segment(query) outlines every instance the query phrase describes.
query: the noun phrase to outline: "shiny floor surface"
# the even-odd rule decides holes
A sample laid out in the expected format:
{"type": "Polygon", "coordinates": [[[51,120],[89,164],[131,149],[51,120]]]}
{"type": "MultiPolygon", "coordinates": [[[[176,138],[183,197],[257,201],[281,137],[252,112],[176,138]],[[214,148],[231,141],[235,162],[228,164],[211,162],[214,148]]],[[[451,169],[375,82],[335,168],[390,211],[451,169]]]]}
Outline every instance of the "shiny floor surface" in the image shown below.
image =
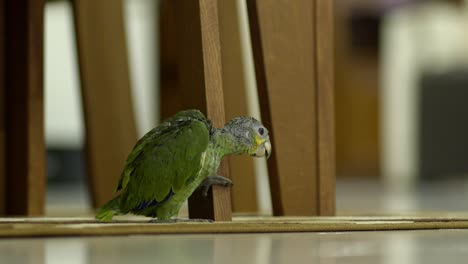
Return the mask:
{"type": "MultiPolygon", "coordinates": [[[[468,181],[464,180],[451,180],[427,182],[422,182],[416,185],[407,188],[397,189],[386,188],[383,182],[375,179],[353,179],[338,179],[336,187],[336,203],[338,215],[398,215],[411,213],[432,212],[468,212],[468,181]]],[[[90,201],[86,186],[82,183],[70,185],[54,185],[48,186],[46,216],[88,216],[91,214],[90,207],[90,201]]],[[[261,211],[261,215],[270,215],[272,211],[261,211]]],[[[185,216],[187,209],[183,208],[181,216],[185,216]]]]}
{"type": "MultiPolygon", "coordinates": [[[[0,239],[0,263],[17,264],[57,264],[68,263],[72,264],[167,263],[247,263],[285,263],[289,264],[310,263],[396,263],[401,264],[466,263],[468,258],[468,230],[432,230],[426,231],[357,232],[337,233],[311,233],[212,235],[176,235],[152,236],[63,238],[0,239]]],[[[383,184],[373,180],[342,180],[337,182],[337,215],[398,215],[419,212],[435,212],[443,216],[447,212],[468,212],[468,184],[464,181],[448,181],[423,183],[411,188],[395,191],[384,188],[383,184]]],[[[85,186],[76,185],[72,187],[48,188],[48,216],[89,216],[89,198],[86,194],[85,186]]]]}
{"type": "Polygon", "coordinates": [[[420,264],[464,262],[468,257],[468,230],[432,230],[426,231],[353,232],[339,233],[299,233],[265,234],[209,235],[176,235],[112,237],[15,239],[0,240],[0,263],[16,264],[21,263],[55,264],[68,263],[72,264],[167,263],[278,263],[298,264],[303,263],[379,263],[420,264]]]}

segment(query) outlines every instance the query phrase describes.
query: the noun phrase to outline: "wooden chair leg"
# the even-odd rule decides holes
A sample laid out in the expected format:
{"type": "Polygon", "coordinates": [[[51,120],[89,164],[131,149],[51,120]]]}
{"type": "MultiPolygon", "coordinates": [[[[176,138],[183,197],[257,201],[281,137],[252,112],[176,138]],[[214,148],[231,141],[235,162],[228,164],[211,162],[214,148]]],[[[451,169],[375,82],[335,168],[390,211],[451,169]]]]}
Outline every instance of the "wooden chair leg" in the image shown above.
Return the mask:
{"type": "Polygon", "coordinates": [[[124,29],[123,14],[123,4],[121,0],[103,0],[99,1],[91,0],[77,0],[73,2],[81,80],[86,132],[87,161],[89,180],[93,204],[96,208],[100,206],[113,196],[113,192],[121,173],[127,156],[136,142],[137,136],[131,97],[126,41],[124,29]]]}
{"type": "Polygon", "coordinates": [[[320,0],[316,0],[315,19],[316,46],[317,88],[317,103],[318,119],[318,181],[319,193],[318,214],[324,216],[330,216],[335,215],[335,202],[336,198],[335,187],[336,170],[335,155],[335,142],[334,89],[334,26],[334,1],[320,0]]]}
{"type": "MultiPolygon", "coordinates": [[[[164,96],[166,92],[171,93],[173,97],[180,101],[180,109],[176,109],[174,105],[161,108],[172,114],[179,110],[190,108],[200,109],[212,120],[215,126],[220,126],[224,125],[225,120],[219,32],[217,0],[203,0],[177,1],[163,0],[161,4],[162,12],[173,7],[174,16],[161,21],[164,23],[161,39],[169,36],[170,39],[163,39],[161,43],[176,43],[179,48],[176,53],[164,53],[169,46],[161,46],[162,70],[162,105],[166,105],[173,101],[164,96]],[[175,36],[170,34],[171,24],[166,24],[172,19],[177,19],[173,28],[176,33],[175,36]],[[167,81],[163,78],[175,76],[176,82],[167,81]],[[173,69],[164,67],[176,65],[173,69]],[[173,58],[177,58],[173,65],[173,58]],[[166,74],[176,74],[167,76],[166,74]]],[[[215,186],[207,198],[203,197],[196,191],[189,200],[189,214],[191,218],[207,218],[219,221],[227,221],[231,219],[231,209],[230,190],[226,188],[220,188],[215,186]]],[[[228,177],[228,169],[227,162],[223,162],[218,174],[228,177]]]]}
{"type": "Polygon", "coordinates": [[[5,113],[6,97],[5,77],[4,73],[5,67],[5,56],[4,51],[5,43],[5,0],[0,0],[0,195],[0,215],[4,215],[6,207],[6,187],[5,189],[6,181],[6,139],[6,128],[5,113]]]}
{"type": "Polygon", "coordinates": [[[179,44],[177,31],[179,20],[177,17],[176,3],[172,0],[161,0],[159,8],[159,41],[160,83],[160,97],[161,101],[160,106],[160,111],[161,121],[173,115],[183,109],[181,97],[182,97],[179,80],[179,63],[178,56],[179,44]]]}
{"type": "Polygon", "coordinates": [[[4,188],[2,192],[5,196],[0,199],[3,203],[1,213],[9,215],[40,215],[44,213],[45,190],[45,150],[43,116],[43,28],[44,0],[0,0],[1,9],[0,21],[1,33],[2,51],[0,59],[4,73],[0,78],[1,107],[6,107],[0,111],[0,157],[1,161],[0,168],[0,179],[4,188]]]}
{"type": "Polygon", "coordinates": [[[255,64],[263,121],[270,128],[274,152],[268,163],[274,215],[334,215],[334,164],[332,76],[332,10],[331,1],[322,0],[308,1],[274,2],[257,0],[248,2],[248,7],[255,64]]]}

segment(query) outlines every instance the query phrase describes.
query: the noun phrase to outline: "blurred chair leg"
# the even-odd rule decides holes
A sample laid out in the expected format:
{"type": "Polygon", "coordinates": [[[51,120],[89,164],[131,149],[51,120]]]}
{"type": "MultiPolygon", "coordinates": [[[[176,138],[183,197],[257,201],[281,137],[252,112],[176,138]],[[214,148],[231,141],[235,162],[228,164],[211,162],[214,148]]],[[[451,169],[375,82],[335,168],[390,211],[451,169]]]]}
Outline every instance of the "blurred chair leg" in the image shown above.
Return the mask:
{"type": "MultiPolygon", "coordinates": [[[[212,121],[214,126],[221,127],[225,122],[225,117],[220,42],[218,9],[217,0],[194,0],[189,3],[178,1],[178,8],[181,12],[182,20],[189,23],[178,23],[180,43],[189,43],[193,45],[187,45],[181,50],[179,59],[180,63],[180,87],[184,94],[183,99],[184,105],[193,106],[203,110],[212,121]]],[[[214,186],[207,200],[197,192],[189,199],[189,214],[191,218],[210,218],[216,221],[230,221],[232,216],[230,188],[225,188],[218,186],[214,186]]],[[[224,159],[217,173],[229,178],[228,161],[224,159]]]]}
{"type": "Polygon", "coordinates": [[[99,1],[89,0],[77,0],[73,2],[81,80],[86,132],[87,162],[90,188],[94,207],[100,206],[113,196],[113,192],[119,179],[126,159],[137,139],[136,129],[132,104],[124,23],[123,18],[123,4],[121,0],[103,0],[99,1]]]}
{"type": "Polygon", "coordinates": [[[161,121],[175,114],[183,108],[182,104],[179,80],[179,69],[178,52],[179,46],[177,32],[177,24],[179,21],[176,14],[176,3],[172,0],[161,0],[159,8],[159,40],[160,84],[160,111],[161,121]]]}
{"type": "Polygon", "coordinates": [[[40,215],[44,213],[45,191],[46,178],[45,159],[43,92],[43,26],[44,0],[0,0],[2,14],[0,18],[2,48],[0,59],[5,74],[0,77],[0,97],[3,101],[0,120],[0,164],[2,185],[5,196],[0,199],[3,203],[1,213],[9,215],[40,215]]]}
{"type": "MultiPolygon", "coordinates": [[[[222,80],[217,0],[202,0],[180,1],[162,0],[161,5],[161,74],[162,78],[161,97],[162,111],[163,115],[171,115],[179,110],[191,108],[201,109],[213,122],[215,126],[223,126],[225,119],[222,80]]],[[[231,220],[231,210],[230,189],[215,186],[207,198],[203,197],[196,191],[189,200],[189,214],[191,218],[207,218],[219,221],[226,221],[231,220]]],[[[228,169],[227,162],[223,162],[218,174],[228,177],[228,169]]]]}
{"type": "Polygon", "coordinates": [[[318,214],[322,216],[334,216],[336,211],[335,204],[336,197],[335,188],[336,171],[335,154],[335,146],[334,83],[334,1],[320,0],[316,0],[315,10],[316,54],[317,80],[317,96],[316,101],[317,105],[318,137],[318,181],[319,193],[318,214]]]}
{"type": "Polygon", "coordinates": [[[4,215],[6,207],[6,187],[5,189],[6,181],[6,140],[5,142],[6,134],[5,107],[6,103],[5,78],[4,72],[5,68],[5,56],[4,51],[5,43],[5,0],[0,0],[0,195],[0,215],[4,215]]]}
{"type": "Polygon", "coordinates": [[[331,7],[326,0],[305,1],[275,2],[257,0],[248,2],[248,7],[255,64],[263,121],[267,127],[271,127],[271,136],[274,152],[268,163],[274,215],[318,215],[334,213],[334,194],[333,119],[332,112],[333,104],[331,95],[332,60],[331,49],[333,45],[331,37],[322,38],[323,33],[331,35],[331,7]]]}
{"type": "MultiPolygon", "coordinates": [[[[222,68],[226,119],[229,120],[239,115],[249,116],[247,98],[246,83],[244,73],[244,61],[241,48],[240,29],[238,7],[237,1],[232,1],[218,0],[219,10],[220,36],[222,51],[222,68]]],[[[232,206],[233,212],[240,213],[257,213],[258,211],[256,175],[255,174],[254,159],[244,155],[239,156],[235,155],[229,157],[229,165],[231,179],[234,183],[232,190],[232,206]]]]}

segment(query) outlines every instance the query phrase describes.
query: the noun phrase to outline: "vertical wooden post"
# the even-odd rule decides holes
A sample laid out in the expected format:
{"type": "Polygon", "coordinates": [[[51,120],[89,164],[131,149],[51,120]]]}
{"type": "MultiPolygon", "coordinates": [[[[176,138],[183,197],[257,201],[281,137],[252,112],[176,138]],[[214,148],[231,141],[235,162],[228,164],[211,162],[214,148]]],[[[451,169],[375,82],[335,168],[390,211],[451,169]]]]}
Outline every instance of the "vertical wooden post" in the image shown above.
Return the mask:
{"type": "Polygon", "coordinates": [[[44,211],[45,189],[45,149],[43,113],[43,26],[44,0],[6,0],[3,19],[5,30],[4,38],[5,44],[4,62],[5,116],[4,127],[6,131],[6,149],[5,153],[6,159],[6,199],[5,212],[9,215],[41,215],[44,211]]]}
{"type": "Polygon", "coordinates": [[[315,16],[316,18],[315,25],[316,43],[317,99],[316,103],[317,107],[318,123],[318,181],[319,193],[318,214],[322,216],[331,216],[335,214],[335,170],[335,146],[334,117],[334,64],[334,1],[324,0],[316,0],[315,16]]]}
{"type": "Polygon", "coordinates": [[[315,105],[316,97],[315,68],[314,10],[313,1],[276,2],[270,1],[257,0],[248,2],[248,8],[252,34],[253,49],[262,115],[262,119],[265,125],[270,128],[273,147],[273,153],[268,163],[274,215],[318,215],[317,178],[317,144],[316,109],[315,105]]]}
{"type": "Polygon", "coordinates": [[[78,50],[86,132],[87,164],[93,204],[96,207],[100,206],[113,196],[113,192],[119,179],[127,156],[136,142],[137,138],[131,95],[125,32],[123,17],[123,5],[122,0],[74,0],[73,4],[78,50]]]}
{"type": "MultiPolygon", "coordinates": [[[[184,109],[191,108],[201,109],[212,120],[214,125],[218,127],[223,126],[225,121],[221,60],[217,0],[192,0],[188,1],[175,1],[177,24],[177,39],[179,44],[178,57],[178,71],[181,105],[184,109]]],[[[218,221],[231,221],[231,212],[230,189],[221,187],[215,186],[206,198],[196,191],[189,200],[189,214],[191,218],[206,218],[218,221]]],[[[227,162],[223,161],[218,173],[229,178],[227,162]]]]}
{"type": "Polygon", "coordinates": [[[6,190],[5,186],[6,182],[6,145],[5,136],[6,138],[5,110],[5,106],[6,102],[4,70],[5,58],[4,53],[5,31],[5,0],[0,0],[0,215],[5,214],[6,190]]]}
{"type": "Polygon", "coordinates": [[[331,89],[332,59],[328,45],[332,47],[331,36],[321,39],[318,32],[328,34],[332,32],[332,25],[329,25],[331,6],[326,0],[281,2],[277,1],[255,0],[248,3],[254,57],[263,122],[270,127],[274,153],[268,162],[274,215],[309,215],[330,214],[334,213],[333,168],[333,118],[331,110],[333,105],[331,89]],[[323,50],[326,54],[316,54],[323,50]],[[325,77],[317,76],[326,73],[325,77]],[[321,23],[317,22],[320,17],[321,23]]]}
{"type": "Polygon", "coordinates": [[[161,0],[159,8],[159,40],[160,84],[160,99],[161,97],[160,109],[161,121],[173,115],[182,109],[182,104],[179,80],[179,44],[177,31],[179,20],[176,13],[176,2],[172,0],[161,0]]]}

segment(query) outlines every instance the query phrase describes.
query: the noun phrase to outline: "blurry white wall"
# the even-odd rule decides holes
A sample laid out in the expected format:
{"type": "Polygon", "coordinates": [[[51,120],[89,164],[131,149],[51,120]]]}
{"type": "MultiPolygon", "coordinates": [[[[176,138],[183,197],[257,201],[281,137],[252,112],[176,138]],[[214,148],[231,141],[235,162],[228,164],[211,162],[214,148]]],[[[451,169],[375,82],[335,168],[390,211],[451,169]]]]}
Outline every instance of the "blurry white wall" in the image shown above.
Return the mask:
{"type": "Polygon", "coordinates": [[[382,169],[386,182],[391,186],[400,187],[411,186],[415,181],[418,174],[418,118],[419,112],[418,83],[421,72],[442,72],[461,65],[468,65],[468,14],[466,6],[461,9],[448,3],[438,1],[412,5],[398,9],[385,16],[382,25],[382,47],[381,56],[382,60],[381,127],[383,143],[382,154],[382,169]]]}
{"type": "MultiPolygon", "coordinates": [[[[244,76],[249,111],[250,115],[261,121],[259,101],[257,90],[255,71],[253,57],[251,40],[248,20],[246,0],[237,0],[237,10],[239,13],[239,22],[241,47],[243,58],[244,76]]],[[[259,213],[268,215],[272,213],[272,203],[270,193],[270,189],[266,159],[255,159],[256,180],[257,188],[257,197],[259,213]]]]}
{"type": "Polygon", "coordinates": [[[158,44],[158,19],[155,19],[158,13],[157,9],[159,1],[149,0],[126,0],[125,12],[125,18],[129,56],[131,80],[138,133],[139,137],[143,135],[157,124],[159,119],[159,98],[158,94],[159,88],[159,64],[157,61],[158,44]]]}
{"type": "MultiPolygon", "coordinates": [[[[69,147],[76,148],[82,146],[84,137],[84,129],[77,57],[71,3],[67,1],[58,1],[46,4],[45,19],[45,113],[46,125],[45,123],[47,145],[53,147],[69,147]]],[[[155,18],[157,1],[147,0],[126,0],[125,5],[125,22],[127,33],[132,90],[138,133],[142,135],[156,124],[158,115],[159,105],[157,94],[158,66],[156,62],[157,43],[157,22],[155,18]]]]}
{"type": "Polygon", "coordinates": [[[44,45],[45,53],[44,59],[45,63],[45,127],[46,141],[48,146],[57,147],[68,147],[77,148],[82,146],[84,136],[83,117],[81,99],[81,94],[79,88],[79,76],[77,64],[76,44],[74,36],[74,28],[70,3],[65,1],[46,3],[45,14],[45,41],[44,45]]]}

